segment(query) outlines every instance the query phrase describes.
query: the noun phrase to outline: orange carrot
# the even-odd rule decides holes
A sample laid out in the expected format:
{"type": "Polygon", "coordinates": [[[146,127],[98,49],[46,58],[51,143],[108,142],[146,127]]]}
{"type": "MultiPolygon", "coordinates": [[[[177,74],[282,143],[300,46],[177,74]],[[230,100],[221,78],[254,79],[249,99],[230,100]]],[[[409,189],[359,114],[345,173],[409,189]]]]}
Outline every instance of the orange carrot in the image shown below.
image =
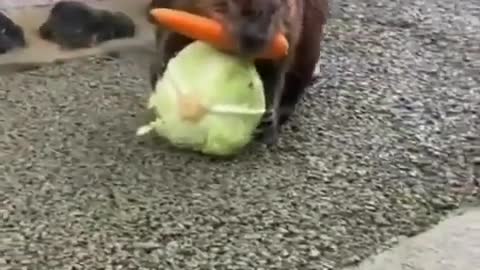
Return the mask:
{"type": "MultiPolygon", "coordinates": [[[[157,22],[178,33],[196,40],[207,42],[220,49],[231,50],[234,48],[233,42],[224,30],[221,24],[214,20],[183,11],[164,8],[155,8],[150,11],[151,15],[157,22]]],[[[278,59],[286,56],[288,51],[288,42],[285,36],[279,33],[275,37],[270,47],[265,52],[258,56],[258,58],[271,59],[278,59]]]]}

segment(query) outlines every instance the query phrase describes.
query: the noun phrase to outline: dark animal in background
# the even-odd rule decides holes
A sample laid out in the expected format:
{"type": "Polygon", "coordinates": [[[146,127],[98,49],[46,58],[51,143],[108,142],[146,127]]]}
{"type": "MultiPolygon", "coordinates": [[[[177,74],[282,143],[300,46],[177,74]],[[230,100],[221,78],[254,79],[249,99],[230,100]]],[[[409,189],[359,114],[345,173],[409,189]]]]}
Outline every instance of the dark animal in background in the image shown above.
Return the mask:
{"type": "MultiPolygon", "coordinates": [[[[290,118],[306,89],[312,81],[315,68],[319,59],[322,39],[329,9],[328,0],[157,0],[150,4],[162,7],[183,10],[215,19],[221,22],[236,42],[236,54],[248,57],[252,56],[261,51],[270,43],[273,37],[278,31],[282,31],[286,36],[289,42],[289,50],[287,59],[277,60],[256,60],[255,64],[264,84],[267,107],[267,112],[257,130],[257,138],[269,145],[273,144],[277,141],[281,126],[290,118]]],[[[157,54],[152,63],[150,70],[150,82],[153,89],[158,78],[164,71],[167,62],[193,40],[157,26],[156,31],[156,48],[157,54]]]]}
{"type": "Polygon", "coordinates": [[[21,26],[17,25],[15,22],[6,15],[0,12],[0,54],[4,54],[18,48],[22,48],[26,46],[26,42],[24,32],[21,26]]]}
{"type": "Polygon", "coordinates": [[[72,1],[60,1],[53,6],[47,19],[39,28],[39,34],[41,38],[58,44],[65,49],[75,49],[92,47],[109,40],[132,37],[135,35],[136,27],[132,19],[122,12],[114,12],[92,8],[82,2],[72,1]]]}

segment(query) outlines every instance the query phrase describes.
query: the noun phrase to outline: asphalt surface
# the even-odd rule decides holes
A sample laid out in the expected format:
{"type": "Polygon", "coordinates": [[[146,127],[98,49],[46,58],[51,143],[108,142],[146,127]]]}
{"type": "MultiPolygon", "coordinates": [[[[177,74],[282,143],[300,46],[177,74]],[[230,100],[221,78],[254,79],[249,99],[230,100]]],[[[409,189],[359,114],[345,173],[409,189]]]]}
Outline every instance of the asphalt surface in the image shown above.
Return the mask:
{"type": "Polygon", "coordinates": [[[148,96],[147,71],[148,55],[130,54],[118,59],[83,59],[31,72],[0,76],[0,269],[335,269],[352,264],[395,243],[403,236],[415,235],[439,221],[446,213],[463,203],[480,201],[474,181],[480,174],[476,161],[480,155],[480,91],[479,84],[480,4],[477,0],[449,1],[438,0],[370,1],[336,1],[321,60],[321,75],[307,96],[294,121],[285,131],[278,146],[270,150],[254,145],[235,160],[217,161],[198,155],[179,151],[149,139],[134,138],[148,96]]]}

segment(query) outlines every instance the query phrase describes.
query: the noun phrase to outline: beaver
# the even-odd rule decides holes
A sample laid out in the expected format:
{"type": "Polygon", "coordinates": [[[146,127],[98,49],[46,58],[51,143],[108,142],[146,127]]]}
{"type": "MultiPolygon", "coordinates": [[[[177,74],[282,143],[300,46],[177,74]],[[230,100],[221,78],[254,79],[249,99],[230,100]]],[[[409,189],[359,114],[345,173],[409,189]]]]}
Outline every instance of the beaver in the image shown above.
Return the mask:
{"type": "MultiPolygon", "coordinates": [[[[280,128],[291,116],[309,84],[311,83],[316,66],[320,56],[321,44],[324,34],[324,28],[327,22],[329,5],[328,0],[157,0],[153,0],[149,8],[170,8],[189,12],[214,19],[220,22],[235,42],[234,53],[242,57],[251,57],[264,50],[271,42],[276,34],[280,32],[285,35],[289,43],[288,55],[283,59],[268,60],[262,59],[253,60],[264,85],[267,110],[256,132],[257,138],[269,145],[274,144],[278,139],[280,128]]],[[[150,67],[150,78],[151,88],[155,87],[156,82],[164,71],[169,60],[194,40],[159,26],[155,30],[156,54],[150,67]]]]}

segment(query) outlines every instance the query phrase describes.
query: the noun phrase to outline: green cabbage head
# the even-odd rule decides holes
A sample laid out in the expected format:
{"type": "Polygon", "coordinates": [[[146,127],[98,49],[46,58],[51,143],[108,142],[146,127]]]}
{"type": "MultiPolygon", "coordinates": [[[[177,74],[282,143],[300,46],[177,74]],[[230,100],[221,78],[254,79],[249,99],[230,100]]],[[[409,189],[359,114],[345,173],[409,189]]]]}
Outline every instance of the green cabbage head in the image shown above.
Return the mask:
{"type": "Polygon", "coordinates": [[[166,139],[175,146],[200,152],[208,155],[227,156],[236,154],[252,140],[253,133],[265,111],[265,100],[262,82],[252,61],[242,59],[220,51],[201,41],[196,41],[186,47],[170,60],[162,78],[158,80],[155,91],[151,96],[148,103],[148,108],[155,111],[156,119],[148,124],[138,129],[137,135],[142,135],[154,130],[157,134],[166,139]]]}

